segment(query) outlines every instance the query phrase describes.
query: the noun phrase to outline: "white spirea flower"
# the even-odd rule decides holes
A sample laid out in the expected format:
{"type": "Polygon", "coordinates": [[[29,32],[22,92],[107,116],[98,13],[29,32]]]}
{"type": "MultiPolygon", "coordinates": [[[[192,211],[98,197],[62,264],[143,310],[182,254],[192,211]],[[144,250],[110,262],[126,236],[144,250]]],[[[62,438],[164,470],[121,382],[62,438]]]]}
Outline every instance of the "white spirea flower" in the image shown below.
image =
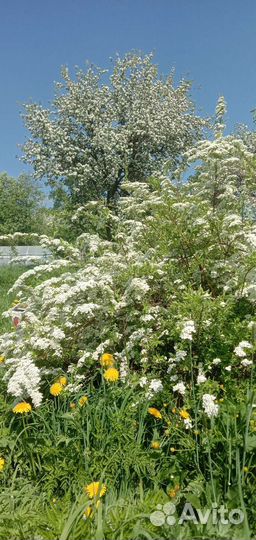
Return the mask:
{"type": "Polygon", "coordinates": [[[207,377],[205,375],[202,371],[199,371],[199,373],[197,377],[197,383],[198,385],[202,384],[207,381],[207,377]]]}
{"type": "Polygon", "coordinates": [[[163,390],[163,386],[161,380],[159,379],[152,379],[149,385],[149,390],[154,392],[155,393],[159,392],[163,390]]]}
{"type": "Polygon", "coordinates": [[[234,352],[238,357],[242,358],[247,356],[247,351],[246,353],[245,349],[252,349],[252,344],[247,341],[242,341],[237,345],[239,346],[235,347],[234,352]]]}
{"type": "Polygon", "coordinates": [[[217,398],[213,395],[209,394],[204,394],[202,397],[204,411],[209,418],[212,418],[217,416],[219,411],[219,406],[215,403],[216,399],[217,398]]]}
{"type": "Polygon", "coordinates": [[[64,339],[65,338],[65,334],[62,329],[56,327],[49,331],[52,333],[50,334],[52,338],[58,341],[60,341],[64,339]]]}
{"type": "Polygon", "coordinates": [[[176,392],[177,392],[183,396],[185,395],[186,389],[185,384],[183,382],[179,382],[174,386],[173,387],[173,391],[176,392]]]}
{"type": "Polygon", "coordinates": [[[40,406],[43,396],[39,388],[41,377],[40,370],[34,363],[30,355],[24,357],[19,359],[14,359],[10,372],[15,368],[15,369],[8,382],[7,392],[20,399],[26,399],[29,395],[32,400],[35,407],[40,406]]]}
{"type": "Polygon", "coordinates": [[[67,385],[65,389],[66,391],[72,394],[76,394],[80,392],[82,390],[83,386],[81,383],[75,383],[71,384],[71,383],[67,385]]]}
{"type": "Polygon", "coordinates": [[[163,390],[163,386],[161,380],[157,379],[152,379],[149,383],[147,390],[145,395],[146,395],[147,398],[152,398],[154,394],[163,390]]]}
{"type": "Polygon", "coordinates": [[[149,286],[145,279],[139,278],[133,278],[129,284],[126,290],[126,295],[128,299],[131,296],[137,300],[141,300],[151,288],[149,286]]]}
{"type": "Polygon", "coordinates": [[[191,429],[192,427],[192,422],[190,418],[185,419],[183,420],[185,427],[185,429],[191,429]]]}
{"type": "Polygon", "coordinates": [[[245,360],[244,358],[241,362],[241,365],[244,367],[248,367],[252,365],[253,364],[252,360],[249,360],[245,358],[245,360]]]}
{"type": "Polygon", "coordinates": [[[226,366],[225,369],[226,371],[231,372],[232,368],[232,366],[230,365],[228,366],[226,366]]]}
{"type": "Polygon", "coordinates": [[[187,356],[187,352],[179,349],[175,346],[175,350],[176,352],[175,356],[175,360],[178,362],[182,360],[187,356]]]}
{"type": "Polygon", "coordinates": [[[234,352],[238,357],[242,357],[241,358],[246,356],[246,353],[243,348],[239,345],[236,347],[235,347],[234,352]]]}
{"type": "Polygon", "coordinates": [[[119,372],[120,370],[120,379],[123,383],[125,381],[128,375],[128,364],[126,356],[121,359],[120,367],[119,372]]]}
{"type": "Polygon", "coordinates": [[[185,321],[184,321],[182,329],[180,335],[181,339],[192,341],[193,337],[193,333],[195,333],[196,329],[195,330],[195,325],[193,320],[187,320],[185,321]]]}
{"type": "Polygon", "coordinates": [[[250,342],[246,341],[242,341],[238,344],[243,348],[252,349],[252,344],[250,342]]]}
{"type": "Polygon", "coordinates": [[[155,319],[154,318],[152,315],[148,314],[145,314],[147,315],[143,315],[141,318],[141,321],[145,323],[150,322],[155,319]]]}
{"type": "Polygon", "coordinates": [[[220,358],[216,358],[212,360],[212,364],[215,365],[217,365],[221,363],[221,359],[220,358]]]}

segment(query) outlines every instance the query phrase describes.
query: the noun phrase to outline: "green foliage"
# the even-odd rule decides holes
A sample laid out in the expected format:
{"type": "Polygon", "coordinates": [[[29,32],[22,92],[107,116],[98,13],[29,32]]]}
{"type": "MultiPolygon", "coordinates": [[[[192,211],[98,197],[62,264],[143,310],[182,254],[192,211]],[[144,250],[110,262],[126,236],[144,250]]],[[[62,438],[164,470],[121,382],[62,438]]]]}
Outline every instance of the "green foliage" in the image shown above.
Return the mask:
{"type": "Polygon", "coordinates": [[[10,234],[18,231],[28,233],[42,231],[43,221],[42,217],[40,213],[40,208],[42,203],[43,197],[41,190],[36,186],[31,178],[25,175],[21,175],[17,180],[4,173],[0,174],[0,175],[0,204],[1,208],[0,223],[0,234],[10,234]]]}

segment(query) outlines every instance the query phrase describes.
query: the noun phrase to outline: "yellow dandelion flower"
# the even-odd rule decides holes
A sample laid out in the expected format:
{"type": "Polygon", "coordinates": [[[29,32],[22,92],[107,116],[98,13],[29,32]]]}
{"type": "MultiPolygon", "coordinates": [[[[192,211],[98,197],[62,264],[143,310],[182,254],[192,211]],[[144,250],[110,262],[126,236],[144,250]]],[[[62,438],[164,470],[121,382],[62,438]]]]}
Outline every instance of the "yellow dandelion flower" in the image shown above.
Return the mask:
{"type": "Polygon", "coordinates": [[[80,406],[81,407],[88,403],[88,397],[86,396],[82,396],[79,400],[79,402],[78,402],[80,406]]]}
{"type": "Polygon", "coordinates": [[[153,416],[158,419],[162,419],[162,415],[160,411],[157,409],[153,407],[149,408],[148,409],[148,413],[152,415],[153,416]]]}
{"type": "Polygon", "coordinates": [[[104,373],[104,377],[107,381],[112,382],[117,382],[119,378],[119,372],[116,368],[112,367],[109,367],[104,373]]]}
{"type": "Polygon", "coordinates": [[[0,457],[0,471],[4,471],[3,470],[5,466],[5,459],[2,457],[0,457]]]}
{"type": "Polygon", "coordinates": [[[177,411],[178,410],[174,407],[172,410],[172,412],[174,415],[177,411]]]}
{"type": "Polygon", "coordinates": [[[69,409],[73,409],[72,410],[76,408],[76,404],[73,402],[71,402],[69,406],[71,408],[69,409]]]}
{"type": "Polygon", "coordinates": [[[57,384],[58,382],[61,386],[65,387],[68,383],[68,380],[66,376],[60,376],[58,380],[57,379],[57,384]]]}
{"type": "Polygon", "coordinates": [[[184,409],[182,410],[181,410],[179,414],[180,414],[180,417],[184,419],[188,419],[190,418],[190,414],[184,409]]]}
{"type": "Polygon", "coordinates": [[[106,367],[112,367],[114,365],[115,361],[113,355],[108,353],[105,353],[101,356],[100,361],[101,366],[106,367]]]}
{"type": "Polygon", "coordinates": [[[0,355],[0,364],[4,363],[5,361],[5,357],[2,355],[0,355]]]}
{"type": "Polygon", "coordinates": [[[85,519],[85,520],[91,517],[92,515],[92,511],[93,511],[91,506],[88,506],[85,510],[83,514],[83,519],[85,519]]]}
{"type": "Polygon", "coordinates": [[[84,487],[84,490],[90,499],[92,499],[99,496],[99,497],[103,497],[105,494],[107,490],[106,486],[100,482],[93,482],[84,487]]]}
{"type": "Polygon", "coordinates": [[[161,446],[159,441],[152,441],[151,446],[151,448],[156,450],[160,449],[160,445],[161,446]]]}
{"type": "Polygon", "coordinates": [[[54,396],[55,397],[59,395],[60,395],[63,390],[63,386],[58,382],[57,382],[52,385],[51,384],[50,390],[50,394],[54,396]]]}
{"type": "Polygon", "coordinates": [[[32,409],[32,407],[30,403],[26,402],[20,402],[12,409],[15,414],[22,414],[30,412],[32,409]]]}

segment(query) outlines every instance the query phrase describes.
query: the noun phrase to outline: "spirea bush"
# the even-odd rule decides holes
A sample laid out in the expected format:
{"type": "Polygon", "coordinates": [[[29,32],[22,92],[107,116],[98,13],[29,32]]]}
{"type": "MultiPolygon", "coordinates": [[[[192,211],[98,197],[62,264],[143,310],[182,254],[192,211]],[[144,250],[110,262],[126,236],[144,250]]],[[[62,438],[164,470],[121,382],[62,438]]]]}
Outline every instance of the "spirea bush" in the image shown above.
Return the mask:
{"type": "MultiPolygon", "coordinates": [[[[219,414],[215,396],[217,388],[224,378],[233,382],[251,379],[255,328],[254,310],[256,297],[255,278],[256,253],[255,195],[254,190],[255,158],[242,141],[231,136],[224,137],[222,131],[223,100],[218,103],[214,140],[201,141],[183,156],[188,167],[193,163],[194,171],[190,178],[182,165],[171,180],[165,176],[152,178],[147,182],[124,183],[126,196],[120,197],[115,209],[107,207],[103,200],[93,201],[77,209],[72,220],[83,230],[74,244],[37,235],[37,241],[52,251],[52,260],[32,268],[19,277],[11,290],[25,309],[25,316],[17,329],[0,336],[1,368],[8,392],[16,402],[26,400],[38,408],[44,398],[48,398],[50,385],[61,375],[66,374],[68,381],[64,391],[70,395],[78,394],[89,381],[96,389],[100,379],[100,359],[103,353],[113,354],[122,384],[137,388],[138,400],[157,400],[171,390],[183,402],[197,395],[199,407],[211,418],[219,414]]],[[[191,422],[189,418],[183,418],[189,429],[191,422]]],[[[12,237],[1,237],[2,243],[12,237]]],[[[4,314],[10,316],[10,310],[4,314]]]]}

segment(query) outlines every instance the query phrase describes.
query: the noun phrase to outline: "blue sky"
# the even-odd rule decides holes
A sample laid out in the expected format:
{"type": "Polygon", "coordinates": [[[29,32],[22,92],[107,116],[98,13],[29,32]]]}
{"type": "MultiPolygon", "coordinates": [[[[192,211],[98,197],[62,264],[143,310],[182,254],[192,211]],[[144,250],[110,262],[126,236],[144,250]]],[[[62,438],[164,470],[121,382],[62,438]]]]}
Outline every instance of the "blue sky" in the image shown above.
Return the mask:
{"type": "Polygon", "coordinates": [[[0,16],[0,66],[1,70],[0,103],[1,134],[0,147],[0,170],[16,176],[28,168],[15,157],[20,153],[17,145],[24,142],[26,134],[20,115],[23,103],[32,100],[46,105],[53,98],[53,81],[60,80],[60,67],[65,64],[72,70],[76,64],[83,69],[86,59],[102,67],[108,66],[109,58],[117,52],[123,54],[132,49],[138,49],[147,53],[153,51],[161,72],[166,74],[174,66],[177,80],[184,76],[194,82],[193,96],[202,114],[209,115],[213,114],[217,97],[224,94],[228,103],[227,127],[230,131],[239,122],[253,127],[251,111],[256,105],[256,0],[250,0],[32,0],[10,0],[10,3],[1,1],[0,16]]]}

